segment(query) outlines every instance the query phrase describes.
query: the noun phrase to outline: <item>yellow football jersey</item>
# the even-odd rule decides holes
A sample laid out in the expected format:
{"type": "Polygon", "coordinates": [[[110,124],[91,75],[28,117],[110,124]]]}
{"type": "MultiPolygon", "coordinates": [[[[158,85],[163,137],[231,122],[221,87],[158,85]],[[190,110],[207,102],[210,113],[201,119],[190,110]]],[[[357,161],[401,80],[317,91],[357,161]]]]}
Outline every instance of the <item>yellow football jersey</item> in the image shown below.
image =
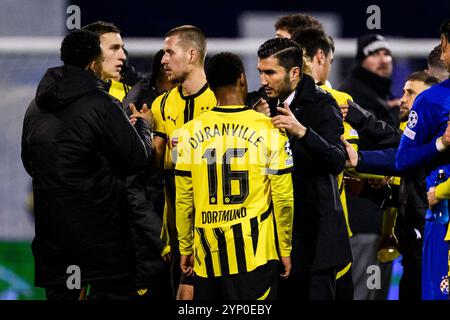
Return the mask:
{"type": "Polygon", "coordinates": [[[291,174],[293,167],[293,159],[287,136],[273,126],[270,118],[247,107],[239,106],[221,106],[201,115],[185,125],[180,131],[175,173],[177,195],[176,200],[176,220],[180,253],[184,255],[194,254],[195,259],[194,270],[199,277],[212,277],[249,272],[271,260],[279,260],[278,252],[283,257],[290,255],[292,234],[293,206],[293,190],[291,174]]]}
{"type": "MultiPolygon", "coordinates": [[[[342,204],[349,237],[353,236],[350,226],[349,222],[347,204],[346,199],[346,195],[344,185],[344,172],[341,172],[338,176],[338,185],[342,204]]],[[[358,150],[359,137],[356,130],[352,128],[349,124],[344,121],[343,123],[344,127],[344,137],[353,147],[357,152],[358,150]]],[[[349,94],[331,88],[326,85],[321,85],[320,87],[327,92],[331,94],[336,101],[339,106],[346,104],[348,100],[353,100],[349,94]]]]}
{"type": "Polygon", "coordinates": [[[214,93],[210,89],[206,83],[196,94],[188,96],[183,95],[181,85],[178,86],[157,97],[152,104],[151,108],[155,121],[154,130],[154,134],[165,139],[166,143],[166,147],[164,155],[165,183],[164,189],[165,195],[165,201],[163,217],[163,227],[161,233],[161,237],[164,242],[169,245],[177,245],[177,235],[175,219],[175,184],[173,174],[173,170],[175,166],[172,155],[176,152],[176,147],[178,139],[177,132],[185,123],[214,107],[217,103],[214,93]]]}
{"type": "MultiPolygon", "coordinates": [[[[348,216],[348,212],[345,189],[344,184],[344,172],[341,172],[337,177],[340,196],[349,237],[352,237],[353,234],[351,230],[348,216]]],[[[358,152],[359,136],[356,130],[351,127],[348,123],[344,121],[343,123],[344,127],[344,132],[343,136],[352,146],[358,152]]],[[[353,100],[351,96],[347,93],[336,90],[326,85],[322,85],[321,88],[327,92],[331,94],[336,101],[339,106],[346,104],[348,100],[353,100]]],[[[349,271],[352,264],[351,262],[342,269],[337,272],[336,279],[339,279],[349,271]]]]}
{"type": "Polygon", "coordinates": [[[109,90],[109,94],[111,95],[120,101],[122,101],[130,89],[131,87],[121,82],[115,81],[116,80],[111,80],[111,84],[109,90]]]}
{"type": "Polygon", "coordinates": [[[162,137],[166,140],[167,146],[164,159],[164,169],[169,170],[173,170],[175,165],[172,159],[173,154],[178,141],[177,131],[187,122],[195,118],[202,113],[207,111],[214,107],[217,103],[215,95],[206,83],[196,94],[188,96],[184,96],[182,92],[182,86],[180,85],[159,96],[153,103],[151,107],[155,122],[154,129],[154,134],[162,137]]]}

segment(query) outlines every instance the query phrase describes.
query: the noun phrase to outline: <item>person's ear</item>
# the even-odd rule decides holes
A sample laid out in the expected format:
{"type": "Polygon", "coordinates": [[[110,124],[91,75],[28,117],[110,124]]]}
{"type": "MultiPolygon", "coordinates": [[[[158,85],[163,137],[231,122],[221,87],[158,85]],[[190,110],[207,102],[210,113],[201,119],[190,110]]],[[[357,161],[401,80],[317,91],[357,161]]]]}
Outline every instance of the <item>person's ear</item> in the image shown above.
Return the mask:
{"type": "Polygon", "coordinates": [[[91,61],[86,67],[85,70],[90,71],[95,73],[95,60],[91,61]]]}
{"type": "Polygon", "coordinates": [[[322,49],[318,49],[315,55],[315,57],[317,60],[318,65],[323,65],[325,62],[326,57],[322,49]]]}
{"type": "Polygon", "coordinates": [[[197,51],[195,49],[191,48],[189,51],[189,62],[192,64],[194,64],[197,58],[197,51]]]}
{"type": "Polygon", "coordinates": [[[244,73],[241,73],[238,78],[238,82],[239,86],[244,87],[246,86],[247,80],[246,82],[246,77],[244,73]]]}
{"type": "Polygon", "coordinates": [[[94,73],[99,77],[101,78],[102,74],[102,61],[103,57],[101,56],[99,56],[99,57],[90,62],[88,66],[87,65],[86,70],[88,70],[94,73]]]}
{"type": "Polygon", "coordinates": [[[291,68],[290,73],[290,80],[293,81],[299,79],[300,77],[301,70],[300,69],[298,66],[294,66],[296,67],[291,68]]]}

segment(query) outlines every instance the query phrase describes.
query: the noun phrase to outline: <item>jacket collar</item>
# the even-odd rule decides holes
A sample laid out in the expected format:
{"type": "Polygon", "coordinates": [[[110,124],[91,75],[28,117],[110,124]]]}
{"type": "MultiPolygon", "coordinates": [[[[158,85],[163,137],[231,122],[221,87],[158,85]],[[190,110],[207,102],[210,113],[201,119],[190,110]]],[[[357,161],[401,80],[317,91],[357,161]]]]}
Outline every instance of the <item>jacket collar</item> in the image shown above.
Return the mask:
{"type": "Polygon", "coordinates": [[[296,92],[293,103],[296,104],[307,101],[312,103],[315,99],[316,93],[316,85],[314,79],[310,76],[304,73],[301,79],[301,80],[296,89],[296,92]]]}
{"type": "Polygon", "coordinates": [[[296,90],[293,90],[291,94],[282,102],[278,98],[278,103],[276,104],[280,105],[282,103],[287,103],[289,107],[291,105],[293,100],[294,100],[296,92],[296,90]]]}

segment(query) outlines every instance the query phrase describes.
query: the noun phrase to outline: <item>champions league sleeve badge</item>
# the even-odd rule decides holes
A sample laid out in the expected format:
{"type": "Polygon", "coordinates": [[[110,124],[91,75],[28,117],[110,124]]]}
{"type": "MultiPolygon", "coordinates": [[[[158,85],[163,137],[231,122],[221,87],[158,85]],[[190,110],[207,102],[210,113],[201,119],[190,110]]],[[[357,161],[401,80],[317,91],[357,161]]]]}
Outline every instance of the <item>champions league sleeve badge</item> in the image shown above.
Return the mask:
{"type": "Polygon", "coordinates": [[[449,285],[448,278],[449,277],[445,276],[441,278],[443,279],[442,280],[440,284],[440,291],[444,294],[448,294],[449,292],[449,285]]]}
{"type": "Polygon", "coordinates": [[[288,141],[286,141],[284,148],[285,149],[285,153],[290,157],[292,156],[292,151],[290,147],[290,142],[288,141]]]}
{"type": "Polygon", "coordinates": [[[407,126],[411,129],[415,127],[417,125],[418,121],[418,113],[413,110],[411,110],[409,116],[407,126]]]}

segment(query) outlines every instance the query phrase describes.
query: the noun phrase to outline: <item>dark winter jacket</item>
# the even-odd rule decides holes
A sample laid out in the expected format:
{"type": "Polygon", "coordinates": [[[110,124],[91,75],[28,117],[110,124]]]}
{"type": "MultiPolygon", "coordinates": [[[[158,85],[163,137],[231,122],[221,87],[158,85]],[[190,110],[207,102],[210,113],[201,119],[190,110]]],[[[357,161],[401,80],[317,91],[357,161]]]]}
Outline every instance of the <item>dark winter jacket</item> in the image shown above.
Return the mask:
{"type": "MultiPolygon", "coordinates": [[[[387,78],[381,77],[367,70],[360,66],[354,68],[349,76],[344,81],[339,90],[350,94],[355,102],[359,104],[361,107],[375,115],[378,120],[382,120],[395,127],[398,127],[399,123],[399,108],[390,108],[387,103],[387,100],[391,98],[390,90],[391,80],[387,78]]],[[[364,150],[373,149],[377,149],[378,147],[371,139],[360,133],[360,148],[364,150]]]]}
{"type": "Polygon", "coordinates": [[[134,272],[134,255],[131,242],[129,209],[126,201],[125,176],[135,174],[148,166],[151,147],[150,129],[144,120],[139,120],[133,129],[119,102],[105,92],[103,83],[94,74],[76,67],[64,66],[49,69],[39,84],[35,98],[29,105],[24,120],[22,142],[22,160],[25,168],[33,180],[35,219],[35,237],[32,248],[35,259],[35,282],[38,287],[66,283],[68,265],[80,266],[82,282],[128,276],[134,272]]]}
{"type": "Polygon", "coordinates": [[[297,88],[295,96],[290,108],[296,117],[307,129],[305,136],[300,139],[292,138],[290,140],[294,160],[295,172],[293,173],[295,208],[293,235],[292,266],[293,273],[315,271],[330,268],[344,266],[352,260],[350,245],[342,205],[340,199],[336,176],[343,170],[345,161],[345,151],[340,138],[344,131],[343,126],[342,115],[338,106],[333,97],[318,87],[310,76],[304,75],[297,88]]]}
{"type": "Polygon", "coordinates": [[[364,109],[354,102],[349,100],[348,103],[348,112],[345,121],[358,131],[358,134],[370,140],[372,144],[376,145],[376,149],[397,148],[399,144],[403,131],[397,126],[395,126],[377,118],[374,114],[364,109]]]}
{"type": "MultiPolygon", "coordinates": [[[[155,168],[151,167],[146,169],[135,175],[127,177],[127,189],[128,199],[132,215],[132,234],[136,257],[136,264],[135,283],[137,287],[142,288],[149,286],[161,285],[167,278],[166,273],[168,267],[163,261],[161,255],[164,246],[164,242],[160,238],[164,205],[164,181],[162,173],[162,168],[155,168]]],[[[158,96],[155,89],[151,84],[150,78],[146,77],[137,82],[127,94],[123,101],[123,105],[128,115],[130,113],[129,104],[133,103],[139,111],[145,103],[150,108],[154,99],[158,96]]]]}

